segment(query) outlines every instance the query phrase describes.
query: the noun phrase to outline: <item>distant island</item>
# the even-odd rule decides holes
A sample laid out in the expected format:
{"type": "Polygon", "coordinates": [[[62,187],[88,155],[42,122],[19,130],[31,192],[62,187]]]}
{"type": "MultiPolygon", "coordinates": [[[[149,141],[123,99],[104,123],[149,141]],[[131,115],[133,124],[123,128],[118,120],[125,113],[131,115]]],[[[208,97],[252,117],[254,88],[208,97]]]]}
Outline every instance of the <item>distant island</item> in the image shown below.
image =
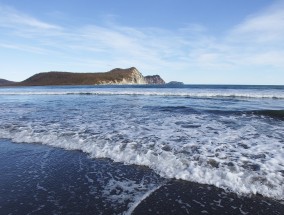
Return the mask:
{"type": "Polygon", "coordinates": [[[184,85],[184,83],[182,82],[174,81],[170,81],[172,82],[168,82],[167,85],[172,85],[177,86],[184,85]]]}
{"type": "Polygon", "coordinates": [[[134,66],[130,68],[126,69],[117,68],[107,72],[95,73],[81,73],[63,72],[59,72],[55,71],[36,74],[21,82],[12,82],[4,79],[0,79],[0,86],[41,86],[64,85],[109,85],[132,84],[165,84],[165,82],[159,75],[147,76],[144,77],[134,66]]]}

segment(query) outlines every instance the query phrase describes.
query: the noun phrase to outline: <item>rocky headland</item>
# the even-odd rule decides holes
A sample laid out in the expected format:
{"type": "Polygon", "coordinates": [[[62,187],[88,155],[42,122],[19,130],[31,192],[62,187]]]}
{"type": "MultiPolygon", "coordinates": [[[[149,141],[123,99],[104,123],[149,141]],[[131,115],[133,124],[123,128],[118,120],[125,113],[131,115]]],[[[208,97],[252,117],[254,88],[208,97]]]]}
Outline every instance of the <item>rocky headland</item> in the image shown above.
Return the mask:
{"type": "Polygon", "coordinates": [[[165,81],[158,75],[154,75],[152,76],[146,76],[144,77],[147,84],[165,84],[165,81]]]}
{"type": "Polygon", "coordinates": [[[130,68],[126,69],[117,68],[107,72],[91,73],[83,73],[61,72],[56,71],[40,73],[36,74],[21,82],[10,82],[6,80],[0,81],[0,85],[5,86],[38,86],[61,85],[112,85],[135,84],[165,84],[165,81],[158,75],[148,76],[144,77],[134,66],[130,68]]]}

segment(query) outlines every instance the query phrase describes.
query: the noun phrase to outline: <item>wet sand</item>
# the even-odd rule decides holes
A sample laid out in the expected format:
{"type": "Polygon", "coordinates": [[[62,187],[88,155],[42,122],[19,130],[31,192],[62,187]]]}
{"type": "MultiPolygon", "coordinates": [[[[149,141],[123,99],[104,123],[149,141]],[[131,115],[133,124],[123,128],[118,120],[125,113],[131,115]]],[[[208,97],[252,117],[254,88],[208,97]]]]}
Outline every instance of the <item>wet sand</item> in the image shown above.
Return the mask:
{"type": "Polygon", "coordinates": [[[20,144],[1,139],[0,144],[0,214],[101,214],[217,214],[284,214],[284,203],[260,196],[242,197],[215,187],[180,180],[166,179],[159,176],[149,168],[134,165],[128,166],[119,163],[115,163],[108,159],[91,159],[85,154],[79,151],[69,151],[38,144],[20,144]]]}

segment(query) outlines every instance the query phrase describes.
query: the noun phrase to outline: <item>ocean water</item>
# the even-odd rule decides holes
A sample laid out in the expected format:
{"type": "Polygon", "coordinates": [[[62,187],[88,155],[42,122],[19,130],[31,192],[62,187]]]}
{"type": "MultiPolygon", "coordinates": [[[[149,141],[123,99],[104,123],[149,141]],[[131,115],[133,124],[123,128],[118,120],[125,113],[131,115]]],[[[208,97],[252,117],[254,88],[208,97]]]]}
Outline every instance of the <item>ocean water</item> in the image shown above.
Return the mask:
{"type": "MultiPolygon", "coordinates": [[[[178,87],[160,86],[143,86],[80,86],[0,88],[0,138],[9,140],[16,143],[41,144],[68,150],[79,150],[87,154],[94,159],[106,158],[124,165],[129,165],[133,164],[150,168],[155,174],[151,180],[160,180],[155,185],[147,184],[139,184],[129,181],[129,187],[138,190],[146,190],[150,192],[142,192],[142,197],[160,188],[166,180],[177,179],[203,184],[212,185],[243,196],[258,194],[279,201],[284,201],[284,86],[230,86],[186,85],[178,87]]],[[[108,180],[109,187],[116,186],[118,182],[108,180]]],[[[106,191],[105,195],[110,195],[110,191],[106,191]]]]}

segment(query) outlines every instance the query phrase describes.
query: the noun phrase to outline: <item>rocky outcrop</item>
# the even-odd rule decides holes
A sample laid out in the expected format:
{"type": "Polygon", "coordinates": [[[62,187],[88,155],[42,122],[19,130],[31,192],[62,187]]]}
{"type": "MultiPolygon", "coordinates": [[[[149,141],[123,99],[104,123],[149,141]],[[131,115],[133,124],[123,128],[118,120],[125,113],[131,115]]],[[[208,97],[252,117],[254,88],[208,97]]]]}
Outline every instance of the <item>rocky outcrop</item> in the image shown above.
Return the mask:
{"type": "Polygon", "coordinates": [[[146,76],[144,77],[147,84],[165,84],[165,81],[158,75],[154,75],[152,76],[146,76]]]}
{"type": "Polygon", "coordinates": [[[134,67],[132,67],[127,69],[123,69],[117,68],[105,73],[108,74],[116,78],[113,80],[103,80],[99,83],[102,84],[146,84],[146,82],[143,75],[134,67]]]}

